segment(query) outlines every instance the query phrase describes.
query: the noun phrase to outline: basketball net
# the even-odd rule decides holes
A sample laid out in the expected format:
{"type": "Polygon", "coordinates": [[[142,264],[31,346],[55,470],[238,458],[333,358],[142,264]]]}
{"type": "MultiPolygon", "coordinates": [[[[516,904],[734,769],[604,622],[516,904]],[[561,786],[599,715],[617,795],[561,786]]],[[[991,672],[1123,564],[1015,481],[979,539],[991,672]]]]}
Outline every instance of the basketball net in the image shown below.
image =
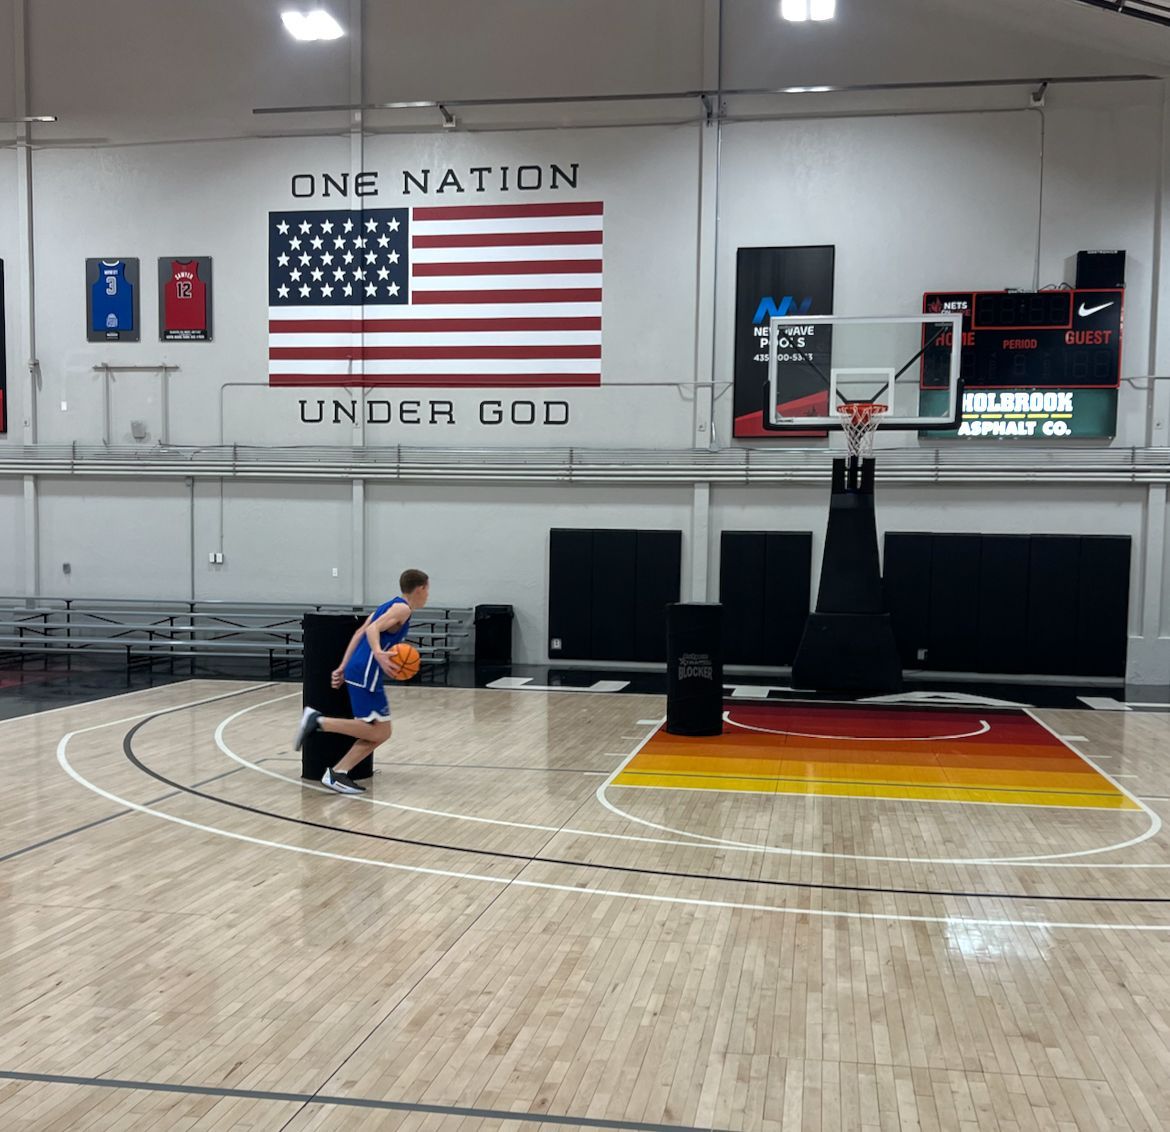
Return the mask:
{"type": "Polygon", "coordinates": [[[835,408],[840,418],[850,456],[859,460],[872,456],[874,438],[880,418],[888,409],[887,405],[873,402],[849,401],[840,404],[835,408]]]}

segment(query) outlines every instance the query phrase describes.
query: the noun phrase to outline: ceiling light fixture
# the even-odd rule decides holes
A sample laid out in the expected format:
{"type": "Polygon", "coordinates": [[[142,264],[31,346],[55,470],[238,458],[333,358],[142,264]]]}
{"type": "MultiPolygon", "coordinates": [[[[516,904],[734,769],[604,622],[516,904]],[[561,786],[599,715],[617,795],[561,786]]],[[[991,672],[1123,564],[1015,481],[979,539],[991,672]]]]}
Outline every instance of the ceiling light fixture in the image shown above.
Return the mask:
{"type": "Polygon", "coordinates": [[[835,18],[836,10],[836,0],[781,0],[780,10],[783,19],[790,22],[825,21],[835,18]]]}
{"type": "Polygon", "coordinates": [[[281,14],[282,22],[290,34],[299,41],[313,41],[334,40],[344,36],[344,31],[335,18],[323,9],[315,9],[308,12],[286,11],[281,14]]]}

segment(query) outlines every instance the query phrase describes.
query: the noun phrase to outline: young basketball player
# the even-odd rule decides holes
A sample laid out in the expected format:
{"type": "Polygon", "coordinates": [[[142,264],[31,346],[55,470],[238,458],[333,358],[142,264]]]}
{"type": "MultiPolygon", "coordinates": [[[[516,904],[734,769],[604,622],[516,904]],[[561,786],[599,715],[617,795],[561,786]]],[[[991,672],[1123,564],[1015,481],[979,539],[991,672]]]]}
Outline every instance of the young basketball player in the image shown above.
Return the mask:
{"type": "Polygon", "coordinates": [[[360,794],[366,789],[353,781],[348,772],[390,738],[392,727],[384,677],[394,678],[397,667],[387,654],[390,649],[407,637],[412,612],[425,607],[429,594],[428,574],[416,569],[407,569],[400,577],[400,595],[379,606],[356,632],[331,679],[334,689],[346,684],[353,712],[354,719],[330,718],[310,707],[305,708],[295,739],[295,748],[299,750],[308,735],[318,730],[352,736],[356,741],[343,758],[322,777],[323,784],[339,793],[360,794]]]}

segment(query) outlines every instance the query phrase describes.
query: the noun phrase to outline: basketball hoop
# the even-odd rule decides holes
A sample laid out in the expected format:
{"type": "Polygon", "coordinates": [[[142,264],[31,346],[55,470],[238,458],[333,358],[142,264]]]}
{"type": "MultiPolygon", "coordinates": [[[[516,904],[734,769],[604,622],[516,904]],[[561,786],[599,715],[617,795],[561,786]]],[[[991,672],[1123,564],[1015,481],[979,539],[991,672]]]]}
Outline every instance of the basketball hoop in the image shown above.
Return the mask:
{"type": "Polygon", "coordinates": [[[887,412],[888,406],[877,402],[847,401],[836,406],[836,411],[840,418],[842,430],[845,435],[850,456],[857,459],[863,459],[872,456],[874,435],[882,415],[887,412]]]}

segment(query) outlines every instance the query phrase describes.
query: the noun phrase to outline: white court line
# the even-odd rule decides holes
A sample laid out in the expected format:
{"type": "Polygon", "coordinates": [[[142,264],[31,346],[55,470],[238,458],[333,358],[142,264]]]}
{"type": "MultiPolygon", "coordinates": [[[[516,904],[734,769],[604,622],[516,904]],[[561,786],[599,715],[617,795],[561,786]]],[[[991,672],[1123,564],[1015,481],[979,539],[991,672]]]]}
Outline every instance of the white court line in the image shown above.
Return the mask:
{"type": "MultiPolygon", "coordinates": [[[[776,846],[757,846],[686,834],[687,840],[548,826],[422,808],[357,794],[349,800],[403,811],[481,824],[545,832],[557,832],[575,836],[658,845],[686,847],[738,852],[758,852],[777,855],[793,855],[794,851],[776,846]]],[[[242,708],[222,721],[215,730],[215,742],[220,751],[241,765],[302,788],[314,789],[323,793],[334,793],[319,784],[288,776],[243,758],[228,746],[223,737],[228,726],[237,719],[250,712],[299,695],[291,693],[242,708]]],[[[1147,869],[1170,868],[1170,863],[1142,865],[1099,863],[1062,863],[1058,861],[1022,861],[990,859],[984,861],[960,859],[959,863],[975,863],[994,866],[1015,864],[1019,868],[1112,869],[1130,868],[1147,869]]],[[[913,858],[896,858],[901,861],[930,863],[929,859],[913,858]]],[[[614,777],[609,774],[603,788],[614,777]]],[[[622,758],[629,760],[637,751],[622,758]]],[[[608,809],[614,809],[603,800],[608,809]]],[[[639,746],[639,750],[652,735],[639,746]]],[[[664,721],[654,721],[658,726],[664,721]]]]}
{"type": "MultiPolygon", "coordinates": [[[[69,733],[70,737],[111,726],[135,721],[149,716],[174,712],[217,702],[224,699],[233,698],[255,691],[273,687],[274,682],[267,681],[230,692],[180,704],[154,708],[134,715],[100,723],[77,729],[69,733]]],[[[293,695],[301,695],[300,691],[279,698],[283,699],[288,698],[293,695]]],[[[113,699],[121,697],[109,697],[113,699]]]]}
{"type": "Polygon", "coordinates": [[[618,693],[628,686],[629,681],[607,680],[597,680],[590,686],[542,685],[533,684],[531,677],[502,677],[487,684],[486,688],[496,690],[589,693],[618,693]]]}
{"type": "MultiPolygon", "coordinates": [[[[491,884],[588,896],[681,906],[753,911],[818,918],[876,922],[905,922],[984,927],[1059,929],[1118,932],[1170,932],[1170,924],[1113,924],[1049,921],[1032,921],[954,916],[929,916],[828,910],[713,900],[591,888],[444,870],[339,854],[259,838],[199,823],[125,799],[94,784],[79,773],[69,762],[67,752],[69,742],[75,735],[130,720],[122,720],[76,730],[63,736],[57,747],[57,760],[62,769],[79,784],[96,794],[121,806],[198,831],[264,847],[350,863],[363,864],[395,871],[491,884]]],[[[208,700],[179,707],[198,706],[215,700],[208,700]]]]}
{"type": "MultiPolygon", "coordinates": [[[[1128,840],[1101,847],[1064,853],[992,858],[945,858],[850,854],[776,847],[713,837],[643,819],[618,807],[607,798],[606,792],[616,778],[636,756],[636,750],[598,788],[596,794],[599,803],[616,815],[636,824],[680,837],[698,839],[727,848],[737,847],[758,852],[769,852],[788,856],[899,863],[979,865],[1009,865],[1043,867],[1045,862],[1060,862],[1059,867],[1076,867],[1067,863],[1070,859],[1088,857],[1125,849],[1145,841],[1157,834],[1162,828],[1162,818],[1100,768],[1092,768],[1116,787],[1119,792],[1130,798],[1149,819],[1149,827],[1141,834],[1128,840]]],[[[1056,734],[1041,721],[1024,709],[1036,722],[1051,734],[1056,734]]],[[[1073,747],[1068,748],[1091,766],[1089,760],[1073,747]]]]}
{"type": "Polygon", "coordinates": [[[766,699],[769,693],[774,690],[784,692],[792,690],[788,687],[745,685],[736,685],[731,688],[731,699],[741,698],[766,699]]]}
{"type": "Polygon", "coordinates": [[[831,701],[836,702],[870,704],[881,704],[898,706],[951,707],[996,707],[1021,708],[1028,705],[1014,701],[959,692],[929,691],[916,691],[869,697],[853,701],[831,701]]]}
{"type": "MultiPolygon", "coordinates": [[[[1155,835],[1161,828],[1161,818],[1146,806],[1130,791],[1121,785],[1104,769],[1094,764],[1091,758],[1072,745],[1070,741],[1062,738],[1055,730],[1034,714],[1033,709],[1025,708],[1024,712],[1035,722],[1075,754],[1084,762],[1091,767],[1102,777],[1113,784],[1121,792],[1145,811],[1158,824],[1147,831],[1146,835],[1136,839],[1128,844],[1136,844],[1155,835]]],[[[1129,847],[1120,845],[1116,848],[1129,847]]]]}
{"type": "Polygon", "coordinates": [[[904,736],[895,736],[873,737],[841,735],[826,735],[765,728],[739,723],[731,718],[730,711],[724,711],[723,716],[725,721],[735,727],[761,733],[822,740],[866,742],[880,741],[893,742],[920,741],[927,742],[953,740],[975,737],[991,731],[990,724],[984,720],[980,721],[981,727],[977,730],[965,733],[950,735],[914,737],[904,736]]]}
{"type": "MultiPolygon", "coordinates": [[[[1087,742],[1088,740],[1087,736],[1077,735],[1065,735],[1059,737],[1067,743],[1076,742],[1087,742]]],[[[1113,757],[1111,756],[1103,756],[1105,757],[1113,757]]],[[[1098,757],[1103,757],[1101,756],[1095,756],[1098,757]]]]}
{"type": "Polygon", "coordinates": [[[1131,711],[1129,705],[1108,697],[1090,697],[1078,696],[1077,698],[1088,707],[1095,710],[1114,711],[1131,711]]]}
{"type": "MultiPolygon", "coordinates": [[[[569,827],[543,825],[482,817],[474,815],[434,810],[370,797],[365,794],[351,796],[351,801],[412,813],[473,823],[549,833],[562,833],[574,836],[652,844],[701,848],[713,848],[703,842],[671,840],[662,838],[576,829],[569,827]]],[[[244,707],[221,721],[215,730],[214,741],[221,752],[240,765],[293,785],[331,795],[336,793],[321,784],[289,776],[244,758],[227,745],[224,735],[227,728],[240,717],[253,711],[301,695],[297,692],[244,707]]],[[[594,776],[609,778],[607,772],[584,772],[594,776]]]]}
{"type": "Polygon", "coordinates": [[[0,725],[27,720],[60,712],[90,707],[118,699],[171,689],[176,689],[196,682],[213,682],[200,678],[177,681],[170,684],[154,686],[103,697],[93,700],[86,700],[75,703],[0,719],[0,725]]]}

